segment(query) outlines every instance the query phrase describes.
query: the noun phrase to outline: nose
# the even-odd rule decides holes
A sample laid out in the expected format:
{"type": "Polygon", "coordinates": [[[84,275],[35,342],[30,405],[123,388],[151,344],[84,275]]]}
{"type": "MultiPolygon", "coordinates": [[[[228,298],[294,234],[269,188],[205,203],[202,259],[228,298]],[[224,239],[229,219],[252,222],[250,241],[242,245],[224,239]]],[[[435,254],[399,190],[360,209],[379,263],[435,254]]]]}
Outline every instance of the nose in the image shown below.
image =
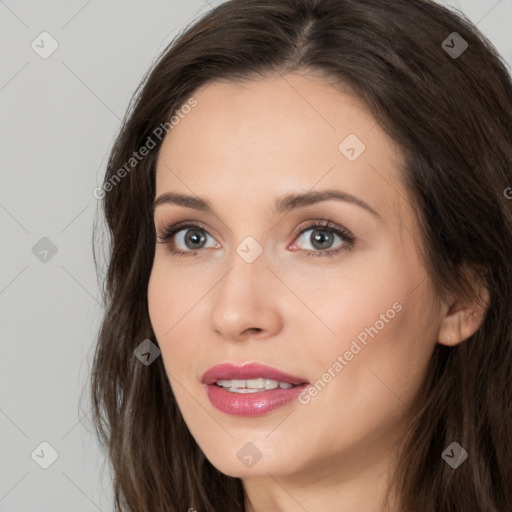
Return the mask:
{"type": "Polygon", "coordinates": [[[230,269],[214,289],[211,298],[212,304],[210,318],[211,326],[215,333],[227,339],[240,341],[252,337],[260,339],[272,337],[282,329],[282,317],[279,307],[279,293],[278,286],[279,282],[273,274],[267,267],[263,254],[252,263],[248,263],[236,254],[230,260],[230,269]]]}

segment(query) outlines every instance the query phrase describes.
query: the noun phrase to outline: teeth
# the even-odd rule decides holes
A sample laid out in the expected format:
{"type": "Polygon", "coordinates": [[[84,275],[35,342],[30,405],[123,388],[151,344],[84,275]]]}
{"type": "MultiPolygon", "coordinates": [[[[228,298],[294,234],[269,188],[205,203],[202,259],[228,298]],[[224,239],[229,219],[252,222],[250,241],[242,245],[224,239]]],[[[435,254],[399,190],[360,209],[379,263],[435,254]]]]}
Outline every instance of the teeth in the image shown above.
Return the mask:
{"type": "Polygon", "coordinates": [[[258,378],[257,379],[239,380],[218,380],[216,384],[231,392],[244,393],[252,393],[264,390],[270,390],[278,388],[287,389],[294,387],[294,385],[286,382],[282,382],[270,379],[258,378]]]}
{"type": "Polygon", "coordinates": [[[246,381],[245,387],[250,388],[260,389],[264,389],[265,388],[265,384],[264,379],[260,378],[256,379],[250,379],[246,381]]]}

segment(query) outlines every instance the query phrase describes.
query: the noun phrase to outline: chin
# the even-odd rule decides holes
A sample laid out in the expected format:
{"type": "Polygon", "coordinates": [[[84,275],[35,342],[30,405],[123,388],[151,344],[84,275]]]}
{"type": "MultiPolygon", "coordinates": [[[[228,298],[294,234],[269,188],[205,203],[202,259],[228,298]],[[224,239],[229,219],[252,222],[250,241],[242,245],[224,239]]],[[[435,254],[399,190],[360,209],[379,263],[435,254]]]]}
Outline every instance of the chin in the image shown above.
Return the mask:
{"type": "Polygon", "coordinates": [[[229,476],[240,478],[254,477],[271,475],[277,477],[292,473],[299,461],[293,459],[285,456],[278,448],[272,447],[267,448],[267,453],[261,447],[261,443],[244,440],[240,441],[230,440],[230,446],[218,445],[210,450],[203,450],[207,458],[214,467],[219,471],[229,476]]]}

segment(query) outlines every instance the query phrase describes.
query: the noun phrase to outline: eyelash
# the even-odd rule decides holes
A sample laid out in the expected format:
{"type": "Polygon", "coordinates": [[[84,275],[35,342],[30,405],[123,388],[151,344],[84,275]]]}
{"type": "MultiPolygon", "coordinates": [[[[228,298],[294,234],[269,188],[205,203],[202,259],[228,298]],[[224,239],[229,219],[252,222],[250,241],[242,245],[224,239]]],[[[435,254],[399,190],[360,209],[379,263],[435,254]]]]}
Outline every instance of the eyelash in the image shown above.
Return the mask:
{"type": "MultiPolygon", "coordinates": [[[[332,257],[341,252],[353,249],[356,239],[349,230],[330,221],[310,221],[296,230],[293,235],[295,240],[305,232],[313,228],[321,228],[322,231],[329,231],[339,236],[345,244],[335,249],[328,249],[323,251],[315,250],[303,250],[307,257],[319,256],[324,257],[332,257]]],[[[183,230],[190,229],[197,229],[203,231],[211,236],[202,224],[189,221],[184,221],[165,228],[158,235],[159,241],[156,243],[168,244],[173,235],[183,230]]],[[[191,251],[181,251],[173,249],[169,247],[169,251],[174,255],[185,256],[194,256],[201,250],[191,251]]]]}

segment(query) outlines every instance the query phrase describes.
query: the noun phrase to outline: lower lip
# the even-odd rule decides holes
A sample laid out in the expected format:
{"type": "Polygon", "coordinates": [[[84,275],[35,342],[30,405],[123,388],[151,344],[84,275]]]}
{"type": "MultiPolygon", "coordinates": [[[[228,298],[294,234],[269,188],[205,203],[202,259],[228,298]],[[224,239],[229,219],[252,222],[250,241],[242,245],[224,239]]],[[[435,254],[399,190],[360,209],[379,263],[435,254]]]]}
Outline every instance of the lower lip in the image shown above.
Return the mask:
{"type": "Polygon", "coordinates": [[[214,384],[206,385],[206,391],[209,399],[214,406],[221,411],[227,414],[238,416],[258,416],[263,415],[283,406],[297,398],[298,396],[308,384],[304,384],[287,389],[278,388],[261,392],[243,393],[230,392],[214,384]]]}

